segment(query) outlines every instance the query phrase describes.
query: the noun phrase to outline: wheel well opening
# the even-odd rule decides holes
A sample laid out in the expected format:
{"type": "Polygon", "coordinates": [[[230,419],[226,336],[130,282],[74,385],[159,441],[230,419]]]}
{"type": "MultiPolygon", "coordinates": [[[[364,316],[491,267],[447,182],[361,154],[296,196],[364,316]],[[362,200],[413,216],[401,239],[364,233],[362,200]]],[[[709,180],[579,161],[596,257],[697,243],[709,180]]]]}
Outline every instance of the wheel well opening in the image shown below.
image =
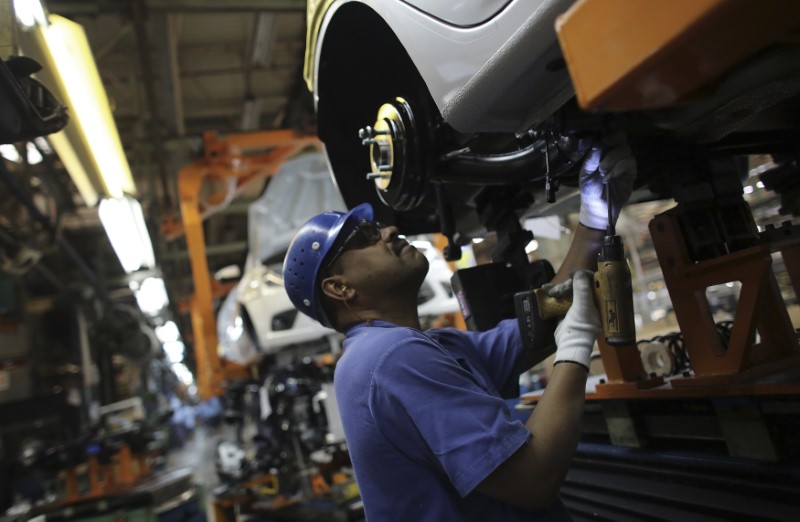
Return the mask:
{"type": "Polygon", "coordinates": [[[429,219],[412,213],[400,217],[380,202],[372,182],[366,180],[366,173],[370,171],[369,154],[358,137],[358,130],[364,126],[373,124],[379,107],[384,103],[398,96],[425,101],[426,106],[434,106],[426,86],[408,54],[393,31],[382,18],[369,7],[352,2],[339,8],[327,28],[320,49],[320,58],[317,74],[317,103],[318,133],[325,145],[336,182],[349,208],[363,202],[370,202],[375,209],[377,218],[390,223],[405,224],[406,228],[420,228],[419,221],[429,219]]]}

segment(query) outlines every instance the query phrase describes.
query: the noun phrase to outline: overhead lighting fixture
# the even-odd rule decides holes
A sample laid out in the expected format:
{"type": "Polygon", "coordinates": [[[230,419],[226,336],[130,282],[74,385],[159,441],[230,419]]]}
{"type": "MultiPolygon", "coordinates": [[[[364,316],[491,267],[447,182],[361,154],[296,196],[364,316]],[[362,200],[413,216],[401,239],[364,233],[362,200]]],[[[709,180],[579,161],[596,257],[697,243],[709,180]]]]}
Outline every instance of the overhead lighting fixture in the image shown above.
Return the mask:
{"type": "Polygon", "coordinates": [[[41,137],[36,137],[33,141],[38,148],[46,155],[52,155],[53,151],[48,142],[45,138],[41,137]]]}
{"type": "Polygon", "coordinates": [[[242,131],[251,131],[256,130],[260,127],[261,104],[261,100],[252,95],[248,95],[243,103],[242,107],[241,124],[240,126],[242,131]]]}
{"type": "Polygon", "coordinates": [[[131,273],[143,268],[155,268],[155,259],[151,241],[144,219],[141,207],[138,201],[129,197],[124,197],[117,199],[105,199],[100,203],[98,211],[99,217],[113,247],[126,273],[131,273]]]}
{"type": "Polygon", "coordinates": [[[181,363],[184,357],[185,347],[184,343],[180,341],[174,341],[170,342],[163,343],[163,348],[168,360],[172,363],[181,363]]]}
{"type": "Polygon", "coordinates": [[[27,161],[29,165],[39,164],[43,161],[43,157],[41,153],[33,142],[26,142],[27,161]]]}
{"type": "Polygon", "coordinates": [[[194,383],[194,377],[191,371],[183,363],[179,362],[171,365],[172,370],[178,378],[184,385],[189,386],[194,383]]]}
{"type": "Polygon", "coordinates": [[[35,0],[17,0],[14,5],[23,30],[18,33],[18,42],[23,53],[38,61],[43,68],[37,76],[69,110],[70,121],[64,130],[51,136],[51,142],[88,206],[95,204],[98,198],[92,196],[92,192],[116,198],[136,194],[136,187],[111,112],[110,105],[85,34],[81,26],[65,18],[51,14],[43,19],[40,15],[28,16],[28,4],[39,4],[39,8],[31,7],[31,12],[38,12],[42,5],[35,0]]]}
{"type": "Polygon", "coordinates": [[[99,199],[99,195],[87,172],[83,162],[79,158],[74,148],[68,139],[64,130],[55,133],[48,136],[48,137],[60,160],[69,174],[84,202],[89,207],[94,207],[97,203],[99,199]]]}
{"type": "Polygon", "coordinates": [[[164,325],[155,327],[155,333],[160,342],[164,344],[171,342],[180,341],[180,334],[177,326],[175,322],[170,320],[165,323],[164,325]]]}
{"type": "Polygon", "coordinates": [[[251,64],[260,67],[264,67],[268,64],[268,60],[271,50],[274,32],[275,20],[275,15],[272,13],[258,13],[255,24],[251,56],[251,64]]]}
{"type": "Polygon", "coordinates": [[[0,147],[0,155],[6,159],[15,163],[22,163],[23,159],[15,145],[11,144],[2,144],[0,147]]]}
{"type": "Polygon", "coordinates": [[[138,305],[142,312],[149,316],[157,316],[169,303],[165,285],[163,279],[152,277],[143,280],[141,284],[135,283],[131,283],[131,287],[134,292],[138,305]]]}
{"type": "Polygon", "coordinates": [[[13,4],[15,13],[17,20],[23,28],[30,29],[37,25],[47,25],[47,15],[41,2],[37,0],[14,0],[13,4]]]}

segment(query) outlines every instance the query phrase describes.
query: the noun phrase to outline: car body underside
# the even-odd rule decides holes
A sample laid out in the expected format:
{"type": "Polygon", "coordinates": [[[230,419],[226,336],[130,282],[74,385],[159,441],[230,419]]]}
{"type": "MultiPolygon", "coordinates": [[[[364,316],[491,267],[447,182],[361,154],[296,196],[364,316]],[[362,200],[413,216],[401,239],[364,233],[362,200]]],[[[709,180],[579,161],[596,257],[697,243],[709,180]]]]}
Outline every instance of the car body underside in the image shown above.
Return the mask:
{"type": "Polygon", "coordinates": [[[337,184],[349,208],[364,201],[372,202],[380,219],[398,224],[407,234],[441,231],[455,246],[489,230],[508,235],[513,243],[521,218],[577,211],[578,170],[587,151],[610,131],[624,130],[637,161],[639,174],[633,201],[674,197],[674,188],[718,178],[740,180],[747,176],[747,154],[772,154],[776,163],[793,165],[783,175],[795,177],[800,129],[800,47],[791,32],[761,47],[681,100],[642,110],[587,111],[580,108],[553,26],[555,19],[572,5],[572,0],[488,2],[468,13],[428,6],[429,2],[314,1],[309,8],[309,43],[305,76],[315,96],[319,130],[337,184]]]}

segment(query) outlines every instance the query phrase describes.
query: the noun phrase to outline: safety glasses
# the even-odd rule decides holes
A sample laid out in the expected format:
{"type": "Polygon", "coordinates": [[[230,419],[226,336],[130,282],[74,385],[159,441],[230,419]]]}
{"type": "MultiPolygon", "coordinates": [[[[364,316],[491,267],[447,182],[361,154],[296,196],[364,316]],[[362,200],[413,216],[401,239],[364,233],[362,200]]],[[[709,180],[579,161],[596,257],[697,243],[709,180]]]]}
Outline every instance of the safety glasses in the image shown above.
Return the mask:
{"type": "Polygon", "coordinates": [[[343,253],[350,250],[356,250],[366,248],[379,242],[382,238],[381,229],[386,228],[386,225],[380,222],[361,220],[352,231],[344,240],[339,248],[330,259],[326,267],[326,272],[329,272],[334,264],[343,253]]]}

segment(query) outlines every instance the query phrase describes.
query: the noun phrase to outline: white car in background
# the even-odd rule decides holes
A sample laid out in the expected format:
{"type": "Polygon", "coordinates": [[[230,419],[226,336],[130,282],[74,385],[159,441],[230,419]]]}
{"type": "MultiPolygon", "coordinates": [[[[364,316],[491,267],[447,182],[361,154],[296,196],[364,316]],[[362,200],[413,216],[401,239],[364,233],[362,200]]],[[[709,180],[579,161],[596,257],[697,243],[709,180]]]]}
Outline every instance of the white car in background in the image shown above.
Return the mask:
{"type": "MultiPolygon", "coordinates": [[[[580,110],[575,100],[575,88],[556,33],[556,19],[574,6],[603,8],[603,2],[576,2],[572,0],[309,0],[307,14],[307,40],[304,75],[316,105],[318,132],[347,207],[371,201],[380,220],[396,224],[408,234],[440,231],[460,244],[488,229],[514,237],[519,219],[576,210],[577,171],[591,142],[611,128],[624,129],[639,164],[639,187],[633,201],[673,196],[673,185],[714,176],[746,177],[746,162],[737,162],[739,155],[791,153],[800,136],[800,56],[784,26],[796,22],[800,12],[798,3],[720,3],[720,9],[750,9],[761,22],[751,24],[739,14],[703,33],[713,45],[687,47],[684,58],[664,63],[685,67],[668,78],[655,68],[650,79],[662,94],[673,84],[721,62],[745,40],[759,32],[761,43],[677,103],[667,103],[654,109],[599,113],[580,110]],[[548,202],[547,175],[553,188],[560,184],[554,205],[548,202]]],[[[648,36],[643,17],[658,25],[658,12],[680,8],[667,0],[605,4],[626,10],[626,22],[601,17],[586,24],[587,30],[610,27],[633,43],[624,51],[643,48],[636,43],[648,36]]],[[[607,39],[594,39],[599,61],[607,65],[623,54],[603,46],[607,39]]]]}
{"type": "MultiPolygon", "coordinates": [[[[289,346],[320,341],[338,334],[297,311],[290,301],[283,286],[282,265],[285,252],[297,229],[314,215],[327,209],[344,210],[344,204],[334,185],[323,154],[311,153],[287,162],[271,180],[264,194],[249,210],[249,240],[251,248],[243,275],[238,285],[227,297],[218,314],[218,334],[224,358],[245,364],[265,354],[274,354],[289,346]]],[[[421,317],[455,313],[459,308],[450,286],[452,272],[442,256],[429,241],[417,240],[412,244],[427,256],[430,268],[419,294],[418,303],[421,317]]]]}

